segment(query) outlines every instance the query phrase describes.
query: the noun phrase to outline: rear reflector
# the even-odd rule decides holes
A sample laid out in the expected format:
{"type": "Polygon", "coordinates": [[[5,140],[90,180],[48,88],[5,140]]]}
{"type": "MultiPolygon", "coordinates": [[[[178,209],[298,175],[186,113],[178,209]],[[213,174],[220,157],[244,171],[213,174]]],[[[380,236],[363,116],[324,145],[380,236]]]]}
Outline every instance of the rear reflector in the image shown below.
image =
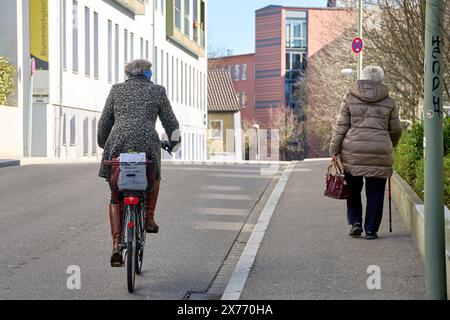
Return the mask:
{"type": "Polygon", "coordinates": [[[135,205],[139,204],[139,198],[137,197],[125,197],[124,200],[124,204],[127,205],[135,205]]]}
{"type": "Polygon", "coordinates": [[[135,225],[134,222],[130,221],[128,224],[128,228],[130,229],[134,228],[135,225]]]}

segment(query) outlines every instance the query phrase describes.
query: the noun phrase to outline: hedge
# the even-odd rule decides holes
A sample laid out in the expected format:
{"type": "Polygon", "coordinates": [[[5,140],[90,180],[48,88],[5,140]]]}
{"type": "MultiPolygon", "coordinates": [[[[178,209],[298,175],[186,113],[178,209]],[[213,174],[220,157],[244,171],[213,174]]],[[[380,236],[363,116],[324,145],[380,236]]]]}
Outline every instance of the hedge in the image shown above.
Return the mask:
{"type": "MultiPolygon", "coordinates": [[[[423,200],[424,196],[424,170],[423,147],[423,124],[419,123],[415,123],[411,129],[404,132],[400,141],[395,150],[394,155],[395,157],[394,168],[397,172],[413,189],[423,200]]],[[[444,202],[447,207],[450,208],[450,117],[444,118],[444,202]]]]}
{"type": "Polygon", "coordinates": [[[9,63],[9,61],[7,58],[0,56],[0,105],[6,104],[8,96],[12,94],[14,91],[15,67],[9,63]]]}

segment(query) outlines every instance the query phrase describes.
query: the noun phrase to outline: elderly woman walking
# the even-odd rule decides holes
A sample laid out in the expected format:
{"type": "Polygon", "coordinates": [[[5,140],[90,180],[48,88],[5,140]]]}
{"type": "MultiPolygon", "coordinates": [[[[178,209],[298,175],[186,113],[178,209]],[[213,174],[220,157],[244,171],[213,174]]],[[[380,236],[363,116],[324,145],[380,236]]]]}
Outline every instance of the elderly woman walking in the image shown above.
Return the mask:
{"type": "MultiPolygon", "coordinates": [[[[108,96],[103,112],[98,124],[98,132],[97,141],[99,146],[104,149],[101,166],[99,172],[99,176],[109,180],[110,176],[110,167],[104,164],[104,161],[119,157],[121,153],[126,153],[130,150],[146,153],[147,158],[153,162],[155,171],[153,188],[148,197],[145,230],[150,233],[157,233],[159,228],[154,220],[154,216],[159,190],[161,175],[161,142],[154,125],[159,117],[168,137],[176,137],[175,131],[179,130],[179,124],[173,112],[164,88],[150,81],[152,74],[150,62],[145,60],[135,60],[128,63],[125,67],[125,73],[128,79],[123,83],[113,85],[108,96]]],[[[109,209],[109,213],[113,246],[111,261],[111,266],[121,266],[123,262],[119,247],[122,225],[122,206],[119,192],[112,191],[109,209]]],[[[180,141],[171,141],[173,147],[180,141]]]]}
{"type": "Polygon", "coordinates": [[[363,179],[365,177],[365,188],[367,203],[364,230],[366,234],[366,239],[376,239],[382,219],[386,184],[386,180],[392,176],[393,154],[393,148],[397,145],[402,133],[398,110],[393,99],[389,97],[388,89],[382,82],[385,73],[379,66],[367,66],[362,73],[362,80],[357,81],[356,85],[347,93],[342,104],[329,150],[330,154],[334,160],[339,156],[342,161],[351,193],[350,197],[347,201],[347,216],[349,225],[351,225],[350,236],[356,237],[361,235],[363,231],[362,225],[363,221],[362,214],[361,192],[364,184],[363,179]]]}

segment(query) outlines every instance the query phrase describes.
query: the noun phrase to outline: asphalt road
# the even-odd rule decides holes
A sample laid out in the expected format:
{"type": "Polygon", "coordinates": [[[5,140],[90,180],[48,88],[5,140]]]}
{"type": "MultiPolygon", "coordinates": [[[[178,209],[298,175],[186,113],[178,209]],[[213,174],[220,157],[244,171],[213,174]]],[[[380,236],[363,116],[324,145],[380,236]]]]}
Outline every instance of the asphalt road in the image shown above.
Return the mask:
{"type": "Polygon", "coordinates": [[[87,164],[73,165],[37,165],[0,168],[0,299],[182,299],[188,291],[205,291],[209,287],[249,214],[272,178],[260,175],[259,167],[254,165],[180,165],[164,163],[163,168],[163,178],[156,218],[160,226],[160,234],[148,236],[143,275],[136,278],[135,295],[128,294],[126,287],[126,269],[114,269],[109,266],[111,243],[108,214],[109,192],[107,184],[97,176],[98,165],[87,164]],[[81,273],[81,290],[68,290],[66,283],[68,277],[67,268],[73,265],[79,266],[81,273]]]}

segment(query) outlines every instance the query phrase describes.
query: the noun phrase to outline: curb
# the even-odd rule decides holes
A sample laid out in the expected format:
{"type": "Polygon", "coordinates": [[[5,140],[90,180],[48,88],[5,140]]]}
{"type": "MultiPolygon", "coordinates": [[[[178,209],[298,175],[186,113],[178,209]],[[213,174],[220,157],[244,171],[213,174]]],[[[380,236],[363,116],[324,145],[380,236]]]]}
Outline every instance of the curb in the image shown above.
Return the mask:
{"type": "MultiPolygon", "coordinates": [[[[401,176],[400,176],[395,171],[392,180],[392,197],[408,230],[411,234],[415,242],[421,257],[424,262],[425,256],[425,224],[424,203],[401,176]]],[[[447,284],[448,296],[450,297],[450,248],[447,244],[446,248],[447,284]]],[[[450,210],[444,206],[444,212],[446,221],[450,221],[450,210]]],[[[447,226],[447,228],[447,234],[449,231],[447,226]]]]}
{"type": "Polygon", "coordinates": [[[16,166],[20,166],[21,164],[20,160],[0,160],[0,168],[5,167],[16,166]]]}

